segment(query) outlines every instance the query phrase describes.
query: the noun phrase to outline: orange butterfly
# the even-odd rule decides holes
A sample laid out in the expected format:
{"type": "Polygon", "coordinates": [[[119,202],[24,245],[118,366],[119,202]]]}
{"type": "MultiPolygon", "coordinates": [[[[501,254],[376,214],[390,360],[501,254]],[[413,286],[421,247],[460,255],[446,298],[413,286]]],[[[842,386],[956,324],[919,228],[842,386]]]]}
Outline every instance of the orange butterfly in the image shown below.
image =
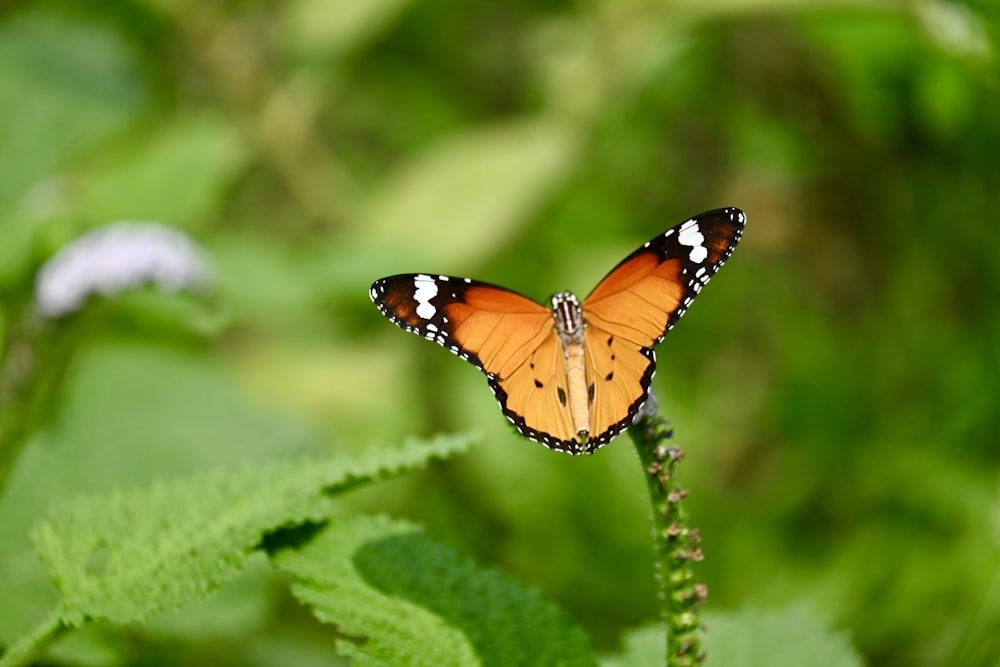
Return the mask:
{"type": "Polygon", "coordinates": [[[619,263],[580,304],[571,292],[556,293],[550,308],[505,288],[468,279],[424,274],[403,274],[380,279],[373,284],[369,294],[382,313],[398,326],[439,344],[484,371],[506,417],[525,436],[551,448],[573,454],[593,453],[630,425],[646,399],[655,368],[654,347],[675,324],[705,284],[725,262],[740,239],[746,218],[738,208],[724,208],[697,215],[651,240],[619,263]]]}

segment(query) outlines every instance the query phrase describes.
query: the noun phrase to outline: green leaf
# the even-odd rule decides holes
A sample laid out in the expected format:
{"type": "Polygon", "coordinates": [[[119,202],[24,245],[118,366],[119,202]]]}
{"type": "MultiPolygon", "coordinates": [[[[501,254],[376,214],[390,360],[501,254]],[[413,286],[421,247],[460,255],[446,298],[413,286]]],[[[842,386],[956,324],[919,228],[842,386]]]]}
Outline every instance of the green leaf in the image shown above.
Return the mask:
{"type": "Polygon", "coordinates": [[[797,605],[781,611],[763,611],[752,608],[730,613],[703,614],[709,631],[703,640],[711,663],[731,667],[861,667],[862,662],[845,633],[833,631],[822,622],[805,606],[797,605]]]}
{"type": "MultiPolygon", "coordinates": [[[[47,517],[49,509],[80,494],[101,494],[115,487],[151,485],[156,478],[178,478],[218,467],[319,451],[321,436],[308,425],[248,402],[222,366],[190,350],[147,344],[118,344],[100,344],[73,358],[73,365],[57,401],[51,401],[52,423],[22,449],[0,498],[0,578],[5,583],[0,610],[0,641],[11,641],[42,620],[58,598],[27,537],[32,527],[47,517]]],[[[75,340],[73,328],[58,333],[66,340],[75,340]]]]}
{"type": "MultiPolygon", "coordinates": [[[[750,608],[739,612],[719,613],[702,613],[709,632],[704,634],[703,644],[707,654],[707,664],[725,667],[861,667],[863,663],[852,646],[846,634],[830,630],[804,606],[794,606],[782,611],[762,611],[750,608]]],[[[665,632],[662,624],[653,624],[630,631],[623,638],[623,650],[619,655],[607,657],[601,661],[602,667],[642,667],[663,663],[665,652],[665,632]]]]}
{"type": "Polygon", "coordinates": [[[246,465],[236,469],[223,469],[181,480],[154,484],[152,488],[124,491],[102,496],[84,496],[60,507],[32,533],[34,544],[61,595],[60,614],[64,624],[79,625],[88,619],[104,618],[121,623],[144,621],[156,613],[196,602],[239,574],[265,533],[277,528],[323,518],[331,511],[323,491],[333,493],[426,465],[428,461],[464,451],[470,444],[469,437],[442,437],[429,442],[411,441],[398,450],[378,450],[361,459],[300,460],[246,465]]]}
{"type": "MultiPolygon", "coordinates": [[[[826,627],[805,607],[797,606],[786,610],[765,612],[754,609],[728,613],[703,613],[708,629],[703,642],[708,657],[707,664],[734,667],[859,667],[863,664],[845,634],[832,631],[826,627]]],[[[662,664],[665,652],[665,633],[662,624],[654,624],[632,630],[624,636],[622,653],[602,660],[602,667],[639,667],[655,664],[662,664]]]]}
{"type": "Polygon", "coordinates": [[[275,564],[293,576],[293,592],[320,620],[338,626],[338,649],[359,665],[445,666],[450,665],[595,665],[588,638],[559,607],[543,599],[538,592],[495,571],[480,568],[451,549],[428,538],[418,526],[384,517],[339,516],[299,549],[284,547],[274,555],[275,564]]]}
{"type": "Polygon", "coordinates": [[[279,576],[263,553],[255,553],[248,560],[240,576],[236,579],[221,586],[215,594],[202,601],[174,611],[157,615],[143,628],[142,636],[156,642],[210,641],[225,638],[240,641],[251,634],[263,632],[273,620],[273,596],[269,594],[275,590],[279,576]]]}

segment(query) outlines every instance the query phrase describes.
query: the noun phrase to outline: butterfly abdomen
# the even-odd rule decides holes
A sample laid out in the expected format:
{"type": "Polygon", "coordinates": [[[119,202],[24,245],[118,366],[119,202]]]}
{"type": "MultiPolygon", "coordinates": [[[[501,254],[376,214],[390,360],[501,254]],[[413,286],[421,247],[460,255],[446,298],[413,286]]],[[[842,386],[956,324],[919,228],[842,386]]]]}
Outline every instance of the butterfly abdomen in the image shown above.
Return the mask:
{"type": "Polygon", "coordinates": [[[585,437],[590,430],[590,409],[588,398],[587,380],[584,361],[584,348],[582,342],[571,344],[565,347],[564,352],[566,363],[569,407],[574,428],[577,434],[585,437]]]}
{"type": "Polygon", "coordinates": [[[581,308],[574,294],[567,292],[559,292],[552,297],[552,307],[556,331],[560,340],[566,367],[567,396],[560,396],[560,402],[569,409],[574,430],[584,440],[590,430],[590,412],[588,382],[585,366],[585,355],[583,333],[584,323],[581,308]]]}

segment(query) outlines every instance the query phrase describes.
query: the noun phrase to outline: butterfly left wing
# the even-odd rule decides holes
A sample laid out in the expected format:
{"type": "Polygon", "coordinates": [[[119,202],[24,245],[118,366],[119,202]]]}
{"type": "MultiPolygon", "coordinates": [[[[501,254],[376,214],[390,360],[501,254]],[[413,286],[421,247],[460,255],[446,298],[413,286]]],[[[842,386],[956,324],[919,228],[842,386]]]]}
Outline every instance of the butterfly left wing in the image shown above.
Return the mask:
{"type": "Polygon", "coordinates": [[[552,331],[552,318],[550,310],[538,303],[511,290],[469,279],[421,274],[402,274],[381,279],[372,284],[370,298],[385,316],[402,328],[437,343],[484,371],[490,379],[507,376],[523,364],[528,357],[552,331]]]}
{"type": "Polygon", "coordinates": [[[437,343],[484,371],[505,415],[523,435],[555,449],[578,452],[580,444],[566,406],[567,383],[564,357],[555,332],[552,311],[533,300],[501,287],[468,279],[420,274],[404,274],[381,279],[372,284],[370,296],[383,314],[400,327],[437,343]]]}
{"type": "Polygon", "coordinates": [[[578,455],[585,451],[576,432],[568,403],[569,391],[566,361],[559,339],[553,330],[529,356],[524,364],[507,376],[490,378],[490,385],[505,415],[521,434],[552,449],[578,455]]]}
{"type": "Polygon", "coordinates": [[[741,237],[745,221],[745,214],[735,207],[707,212],[686,221],[649,241],[616,266],[595,288],[581,305],[587,327],[585,331],[586,371],[591,397],[590,415],[592,436],[587,443],[588,452],[595,450],[629,426],[644,402],[655,370],[654,347],[685,312],[702,288],[729,257],[741,237]]]}

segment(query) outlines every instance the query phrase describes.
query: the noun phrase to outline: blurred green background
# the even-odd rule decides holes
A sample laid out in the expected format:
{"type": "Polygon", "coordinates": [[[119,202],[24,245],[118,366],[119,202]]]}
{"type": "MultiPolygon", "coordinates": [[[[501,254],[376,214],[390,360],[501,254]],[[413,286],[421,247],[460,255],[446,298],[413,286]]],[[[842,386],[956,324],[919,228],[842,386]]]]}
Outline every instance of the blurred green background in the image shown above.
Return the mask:
{"type": "MultiPolygon", "coordinates": [[[[1000,665],[1000,94],[997,53],[1000,6],[991,1],[601,0],[575,2],[400,0],[193,3],[156,0],[15,2],[0,11],[0,328],[13,341],[39,265],[79,233],[116,219],[158,220],[182,229],[204,246],[217,283],[208,298],[141,292],[100,304],[41,333],[73,340],[63,389],[18,460],[0,503],[5,545],[0,548],[10,601],[47,586],[27,547],[26,531],[52,501],[79,491],[142,484],[210,466],[313,450],[358,451],[440,431],[481,430],[487,443],[466,457],[355,495],[355,505],[420,520],[433,536],[536,586],[571,611],[605,653],[615,650],[621,631],[656,617],[648,509],[636,456],[624,438],[586,459],[559,455],[514,435],[477,370],[386,322],[368,300],[368,285],[382,275],[414,271],[474,276],[541,299],[564,288],[584,295],[619,259],[652,236],[702,210],[735,205],[748,212],[748,228],[732,259],[659,349],[655,390],[688,456],[681,471],[693,522],[702,532],[711,609],[807,603],[850,636],[871,666],[1000,665]]],[[[198,622],[205,641],[181,649],[165,622],[134,661],[264,664],[278,642],[294,653],[305,618],[272,586],[270,597],[238,605],[245,615],[198,622]],[[252,628],[254,657],[231,651],[252,628]]],[[[120,645],[102,635],[66,659],[107,664],[120,645]]],[[[22,608],[0,602],[0,638],[10,639],[26,621],[22,608]]]]}

